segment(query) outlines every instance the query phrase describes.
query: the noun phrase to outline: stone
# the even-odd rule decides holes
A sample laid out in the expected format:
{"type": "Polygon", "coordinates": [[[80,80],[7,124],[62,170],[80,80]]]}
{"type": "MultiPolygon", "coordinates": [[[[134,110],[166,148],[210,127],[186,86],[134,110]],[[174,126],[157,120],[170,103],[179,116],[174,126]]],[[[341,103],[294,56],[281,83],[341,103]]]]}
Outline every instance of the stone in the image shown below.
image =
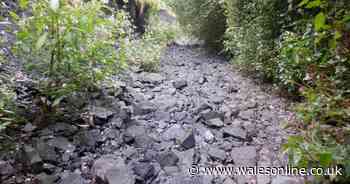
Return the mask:
{"type": "Polygon", "coordinates": [[[206,125],[217,128],[220,128],[224,126],[224,122],[219,118],[215,118],[215,119],[206,120],[205,123],[206,125]]]}
{"type": "Polygon", "coordinates": [[[225,113],[223,112],[218,112],[210,110],[206,110],[200,113],[201,118],[202,118],[207,121],[213,119],[219,119],[223,121],[224,119],[225,113]]]}
{"type": "Polygon", "coordinates": [[[230,126],[223,128],[223,133],[224,137],[228,137],[231,136],[235,138],[242,139],[243,139],[243,140],[247,138],[247,134],[246,131],[241,128],[242,127],[236,126],[230,126]]]}
{"type": "Polygon", "coordinates": [[[174,152],[170,151],[166,151],[164,152],[159,154],[158,157],[158,161],[161,167],[170,166],[176,166],[179,161],[179,159],[177,155],[174,152]]]}
{"type": "Polygon", "coordinates": [[[23,148],[23,158],[26,165],[30,168],[33,173],[40,173],[43,169],[43,161],[38,152],[33,147],[26,145],[23,148]]]}
{"type": "Polygon", "coordinates": [[[23,131],[27,133],[32,132],[37,129],[37,127],[30,123],[28,123],[23,127],[23,131]]]}
{"type": "Polygon", "coordinates": [[[247,120],[254,119],[255,113],[256,112],[252,109],[247,109],[249,110],[241,111],[240,111],[238,116],[242,119],[245,120],[247,120]]]}
{"type": "Polygon", "coordinates": [[[194,147],[195,147],[196,143],[195,136],[194,137],[194,132],[192,131],[188,133],[187,133],[186,137],[185,135],[183,139],[181,139],[180,144],[185,150],[190,149],[194,147]]]}
{"type": "Polygon", "coordinates": [[[54,138],[48,141],[48,143],[49,145],[54,147],[65,152],[69,152],[70,153],[74,152],[75,148],[75,146],[71,143],[64,137],[58,137],[54,138]]]}
{"type": "Polygon", "coordinates": [[[146,148],[144,149],[149,148],[149,149],[153,146],[154,140],[154,139],[148,135],[144,134],[139,136],[136,136],[134,139],[133,145],[137,148],[146,148]]]}
{"type": "Polygon", "coordinates": [[[135,138],[146,134],[146,130],[144,126],[132,125],[134,126],[129,127],[124,134],[123,138],[124,142],[129,143],[135,140],[135,138]]]}
{"type": "Polygon", "coordinates": [[[133,169],[134,173],[137,177],[137,179],[143,181],[141,182],[145,183],[150,180],[156,175],[156,171],[154,166],[152,164],[148,163],[145,163],[142,162],[134,164],[133,169]]]}
{"type": "Polygon", "coordinates": [[[40,156],[43,160],[44,161],[50,163],[55,164],[59,163],[58,157],[59,159],[59,157],[55,150],[55,147],[41,140],[37,142],[36,147],[37,150],[40,156]]]}
{"type": "Polygon", "coordinates": [[[272,179],[272,183],[270,184],[302,184],[305,182],[303,181],[302,180],[302,179],[294,177],[284,176],[278,176],[272,179]]]}
{"type": "Polygon", "coordinates": [[[56,123],[54,124],[49,126],[49,129],[53,131],[56,134],[54,135],[71,136],[74,134],[78,131],[78,128],[76,126],[64,123],[56,123]]]}
{"type": "Polygon", "coordinates": [[[182,89],[186,87],[187,87],[188,84],[186,80],[177,80],[179,81],[174,81],[173,84],[174,88],[181,90],[182,89]]]}
{"type": "Polygon", "coordinates": [[[204,133],[204,136],[203,134],[205,141],[206,141],[210,143],[214,141],[215,137],[210,130],[206,130],[204,133]]]}
{"type": "Polygon", "coordinates": [[[73,141],[75,145],[77,145],[84,150],[93,150],[97,144],[101,136],[99,132],[100,131],[96,129],[94,130],[89,130],[91,131],[85,130],[80,132],[74,136],[73,141]]]}
{"type": "Polygon", "coordinates": [[[44,173],[42,173],[36,176],[36,180],[38,181],[38,184],[50,184],[57,183],[57,182],[59,179],[60,178],[56,175],[48,175],[44,173]]]}
{"type": "Polygon", "coordinates": [[[211,97],[211,101],[216,104],[222,104],[224,102],[225,98],[224,96],[213,96],[215,97],[211,97]]]}
{"type": "Polygon", "coordinates": [[[141,115],[145,115],[149,113],[151,113],[157,110],[157,107],[152,103],[147,101],[143,101],[138,103],[133,103],[132,108],[133,106],[133,112],[135,116],[141,115]]]}
{"type": "Polygon", "coordinates": [[[114,113],[114,112],[103,107],[94,107],[93,106],[91,114],[92,113],[94,117],[94,123],[97,125],[102,125],[108,122],[109,119],[113,117],[114,113]]]}
{"type": "Polygon", "coordinates": [[[181,170],[176,166],[167,166],[163,168],[164,171],[166,175],[170,176],[178,174],[178,172],[181,170]]]}
{"type": "Polygon", "coordinates": [[[234,180],[228,177],[227,176],[223,184],[237,184],[234,180]]]}
{"type": "Polygon", "coordinates": [[[98,180],[102,182],[104,182],[108,171],[115,169],[117,169],[120,167],[125,167],[125,165],[122,159],[119,158],[117,159],[110,155],[106,155],[96,160],[95,161],[92,167],[92,173],[94,177],[98,180]]]}
{"type": "Polygon", "coordinates": [[[201,104],[199,105],[198,106],[195,110],[196,115],[197,114],[207,110],[211,110],[212,109],[210,105],[209,106],[208,102],[204,102],[200,101],[199,103],[201,104]]]}
{"type": "Polygon", "coordinates": [[[212,159],[221,161],[225,161],[226,159],[226,152],[223,150],[213,147],[211,147],[208,152],[208,154],[212,159]]]}
{"type": "Polygon", "coordinates": [[[176,124],[174,125],[168,129],[163,133],[162,137],[165,141],[169,141],[174,140],[185,137],[186,135],[186,131],[180,126],[182,125],[176,124]]]}
{"type": "Polygon", "coordinates": [[[202,85],[208,81],[206,77],[202,76],[204,77],[201,77],[198,81],[198,83],[202,85]]]}
{"type": "Polygon", "coordinates": [[[174,116],[174,119],[178,122],[180,122],[184,120],[184,118],[185,120],[188,115],[186,112],[176,112],[174,116]]]}
{"type": "Polygon", "coordinates": [[[43,171],[48,174],[51,174],[55,172],[56,170],[56,166],[53,165],[48,163],[44,163],[43,166],[43,171]]]}
{"type": "Polygon", "coordinates": [[[125,167],[120,167],[118,168],[113,168],[110,170],[108,170],[105,176],[105,182],[109,184],[135,184],[136,179],[135,178],[135,177],[129,169],[125,167]]]}
{"type": "Polygon", "coordinates": [[[257,162],[257,152],[256,147],[252,146],[246,146],[242,147],[236,147],[232,149],[231,153],[231,157],[236,165],[239,166],[247,166],[251,167],[256,166],[257,162]],[[242,154],[243,153],[245,154],[242,154]]]}
{"type": "Polygon", "coordinates": [[[155,114],[154,120],[157,121],[159,121],[170,122],[171,118],[171,116],[169,112],[161,111],[157,111],[153,114],[155,114]]]}
{"type": "Polygon", "coordinates": [[[15,170],[11,165],[11,164],[5,161],[0,160],[0,179],[2,175],[3,176],[11,176],[15,174],[15,170]]]}
{"type": "Polygon", "coordinates": [[[143,73],[142,77],[139,80],[144,83],[149,83],[154,84],[156,85],[161,83],[164,79],[164,78],[161,74],[155,73],[143,73]]]}
{"type": "Polygon", "coordinates": [[[60,183],[58,184],[84,184],[84,180],[80,174],[76,173],[64,173],[64,176],[62,178],[60,183]]]}

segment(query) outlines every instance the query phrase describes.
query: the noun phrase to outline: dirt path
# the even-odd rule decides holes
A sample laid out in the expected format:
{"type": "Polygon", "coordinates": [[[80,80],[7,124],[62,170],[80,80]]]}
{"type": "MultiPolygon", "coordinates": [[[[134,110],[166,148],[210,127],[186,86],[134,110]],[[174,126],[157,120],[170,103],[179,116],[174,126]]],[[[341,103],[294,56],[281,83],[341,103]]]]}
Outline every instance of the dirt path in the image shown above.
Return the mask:
{"type": "Polygon", "coordinates": [[[132,184],[236,184],[250,183],[267,184],[303,183],[296,179],[283,176],[274,177],[264,176],[204,176],[202,172],[204,167],[225,166],[246,166],[279,167],[285,165],[279,155],[280,146],[287,134],[281,130],[280,125],[289,115],[282,100],[263,91],[249,79],[243,77],[233,70],[228,62],[221,58],[208,55],[203,49],[174,45],[168,48],[162,60],[160,73],[147,73],[135,69],[122,75],[119,90],[107,90],[102,94],[97,94],[94,101],[94,105],[90,105],[91,112],[95,117],[96,126],[84,129],[80,128],[68,122],[54,124],[40,131],[27,125],[26,133],[30,133],[31,139],[20,151],[22,163],[31,169],[26,170],[16,165],[14,170],[8,162],[0,161],[2,168],[7,168],[7,175],[16,175],[16,177],[7,177],[4,183],[10,183],[17,180],[23,184],[27,178],[44,183],[78,184],[87,183],[132,184]],[[190,171],[197,175],[197,166],[202,168],[196,177],[190,177],[189,168],[196,167],[190,171]]]}

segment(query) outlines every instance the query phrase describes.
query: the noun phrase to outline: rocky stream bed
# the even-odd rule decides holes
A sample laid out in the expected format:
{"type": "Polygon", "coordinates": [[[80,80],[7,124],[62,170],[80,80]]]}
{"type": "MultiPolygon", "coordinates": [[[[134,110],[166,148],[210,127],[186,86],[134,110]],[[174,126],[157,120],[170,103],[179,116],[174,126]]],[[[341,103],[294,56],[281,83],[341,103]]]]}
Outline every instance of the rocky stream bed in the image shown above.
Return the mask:
{"type": "Polygon", "coordinates": [[[116,78],[120,90],[96,94],[89,108],[95,119],[93,126],[79,126],[70,122],[63,122],[52,124],[42,130],[29,123],[22,129],[26,139],[17,150],[0,158],[0,180],[2,184],[26,183],[51,184],[55,183],[64,184],[181,184],[241,184],[246,183],[271,184],[286,184],[303,183],[301,179],[284,176],[191,176],[188,171],[194,164],[206,167],[221,166],[250,166],[277,167],[286,165],[286,158],[280,154],[280,147],[289,133],[281,129],[281,123],[290,116],[283,99],[275,96],[267,90],[263,90],[250,79],[242,76],[223,58],[207,54],[205,50],[199,47],[190,47],[173,44],[167,50],[163,56],[159,73],[147,73],[133,68],[116,78]]]}

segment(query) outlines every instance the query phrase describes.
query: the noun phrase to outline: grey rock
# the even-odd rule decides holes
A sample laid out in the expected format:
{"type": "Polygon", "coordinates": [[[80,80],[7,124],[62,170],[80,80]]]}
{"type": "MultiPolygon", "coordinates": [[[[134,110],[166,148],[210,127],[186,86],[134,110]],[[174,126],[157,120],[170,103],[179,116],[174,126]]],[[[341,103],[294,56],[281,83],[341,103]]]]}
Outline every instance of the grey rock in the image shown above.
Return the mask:
{"type": "Polygon", "coordinates": [[[119,167],[117,168],[113,168],[110,170],[108,170],[105,176],[105,182],[109,184],[135,184],[135,177],[129,169],[125,167],[119,167]]]}
{"type": "Polygon", "coordinates": [[[93,150],[101,137],[99,130],[95,129],[96,130],[91,130],[89,131],[85,130],[80,132],[73,137],[74,141],[73,141],[75,145],[77,145],[84,150],[93,150]]]}
{"type": "Polygon", "coordinates": [[[56,183],[59,179],[60,178],[56,175],[48,175],[44,173],[42,173],[36,176],[36,180],[38,181],[38,184],[51,184],[56,183]]]}
{"type": "Polygon", "coordinates": [[[247,120],[254,119],[255,113],[256,112],[252,109],[247,109],[249,110],[241,111],[239,113],[239,117],[244,120],[247,120]]]}
{"type": "Polygon", "coordinates": [[[182,138],[186,136],[186,131],[180,126],[182,125],[176,124],[175,124],[164,132],[162,138],[167,141],[174,140],[182,138]]]}
{"type": "Polygon", "coordinates": [[[94,116],[94,123],[98,125],[102,125],[108,122],[109,119],[113,117],[114,113],[114,112],[103,107],[93,107],[91,112],[94,116]]]}
{"type": "Polygon", "coordinates": [[[222,104],[224,102],[225,98],[224,96],[213,96],[215,97],[211,97],[211,101],[216,104],[222,104]]]}
{"type": "Polygon", "coordinates": [[[180,173],[180,169],[176,166],[167,166],[163,168],[164,171],[166,175],[171,176],[178,174],[179,171],[180,173]]]}
{"type": "Polygon", "coordinates": [[[144,83],[159,84],[164,80],[164,78],[161,74],[155,73],[143,73],[142,77],[139,80],[144,83]]]}
{"type": "Polygon", "coordinates": [[[135,138],[146,134],[146,130],[144,126],[140,126],[134,125],[130,127],[129,127],[124,134],[123,138],[124,142],[130,143],[130,142],[134,141],[135,138]]]}
{"type": "Polygon", "coordinates": [[[61,180],[60,184],[84,184],[84,180],[80,174],[76,173],[64,173],[64,175],[61,180]]]}
{"type": "MultiPolygon", "coordinates": [[[[166,183],[163,184],[205,184],[204,181],[203,177],[174,177],[170,178],[166,183]]],[[[208,183],[211,182],[210,180],[208,183]]]]}
{"type": "Polygon", "coordinates": [[[156,175],[156,171],[155,167],[151,164],[150,163],[146,163],[140,162],[142,163],[138,163],[134,164],[133,169],[134,173],[137,177],[137,179],[143,181],[141,182],[146,182],[150,180],[156,175]]]}
{"type": "Polygon", "coordinates": [[[58,157],[59,157],[55,150],[55,147],[47,143],[42,140],[39,140],[36,145],[36,148],[40,156],[44,161],[49,163],[56,164],[59,162],[58,157]]]}
{"type": "Polygon", "coordinates": [[[75,148],[76,147],[65,138],[63,137],[57,137],[55,138],[54,138],[48,141],[48,143],[49,145],[54,147],[58,149],[66,152],[70,152],[70,153],[74,152],[75,148]]]}
{"type": "Polygon", "coordinates": [[[224,119],[225,113],[223,112],[219,112],[208,110],[206,110],[200,113],[201,118],[202,118],[207,121],[213,119],[219,119],[223,121],[224,119]]]}
{"type": "Polygon", "coordinates": [[[236,165],[243,166],[247,166],[252,167],[256,165],[257,161],[257,152],[256,147],[252,146],[247,146],[243,147],[237,147],[232,149],[231,153],[231,157],[236,165]],[[242,154],[243,153],[245,154],[242,154]]]}
{"type": "Polygon", "coordinates": [[[70,136],[74,134],[78,131],[78,128],[76,126],[64,123],[56,123],[50,126],[49,127],[50,131],[51,130],[57,135],[70,136]]]}
{"type": "Polygon", "coordinates": [[[171,116],[169,112],[161,111],[157,111],[153,114],[155,114],[154,120],[159,121],[170,122],[171,118],[171,116]]]}
{"type": "Polygon", "coordinates": [[[48,174],[51,174],[55,172],[57,168],[55,168],[57,167],[53,165],[48,163],[44,163],[43,166],[43,171],[48,174]]]}
{"type": "Polygon", "coordinates": [[[154,140],[153,138],[148,135],[144,134],[142,135],[138,136],[137,135],[134,139],[133,145],[137,148],[151,148],[153,146],[154,140]]]}
{"type": "Polygon", "coordinates": [[[37,129],[37,127],[30,123],[28,123],[23,127],[23,131],[28,133],[31,132],[32,132],[37,129]]]}
{"type": "Polygon", "coordinates": [[[187,134],[180,142],[181,145],[185,150],[190,149],[194,147],[195,147],[196,143],[195,136],[194,137],[194,132],[192,131],[188,133],[187,134]]]}
{"type": "Polygon", "coordinates": [[[198,81],[198,83],[202,85],[206,82],[208,81],[206,77],[201,77],[198,81]]]}
{"type": "Polygon", "coordinates": [[[120,128],[125,128],[125,125],[123,119],[119,118],[121,117],[115,116],[110,120],[110,123],[116,128],[122,129],[120,128]]]}
{"type": "Polygon", "coordinates": [[[224,182],[223,184],[236,184],[236,182],[232,179],[228,177],[227,177],[224,182]]]}
{"type": "Polygon", "coordinates": [[[133,103],[133,112],[135,116],[148,114],[149,113],[153,112],[157,110],[157,107],[152,103],[147,101],[143,101],[139,103],[133,103]]]}
{"type": "Polygon", "coordinates": [[[164,152],[159,154],[158,157],[158,161],[161,167],[172,166],[176,166],[179,161],[179,159],[177,155],[175,153],[171,151],[166,151],[164,152]]]}
{"type": "Polygon", "coordinates": [[[187,119],[185,118],[189,115],[185,112],[176,112],[174,116],[175,120],[179,122],[183,121],[185,119],[187,119]]]}
{"type": "Polygon", "coordinates": [[[224,161],[226,160],[226,153],[225,151],[218,148],[212,147],[211,147],[208,152],[208,155],[215,160],[224,161]]]}
{"type": "Polygon", "coordinates": [[[10,176],[14,175],[15,171],[15,170],[11,165],[11,164],[5,161],[0,160],[0,176],[10,176]]]}
{"type": "Polygon", "coordinates": [[[182,89],[186,87],[187,87],[188,84],[186,80],[177,80],[179,81],[174,81],[173,84],[174,88],[182,90],[180,89],[182,89]]]}
{"type": "Polygon", "coordinates": [[[224,126],[224,122],[219,118],[214,118],[216,119],[210,119],[205,121],[205,125],[206,124],[209,126],[217,128],[220,128],[224,126]]]}
{"type": "Polygon", "coordinates": [[[37,150],[30,146],[26,145],[25,144],[22,151],[23,155],[22,160],[23,158],[25,163],[33,172],[34,173],[40,173],[43,169],[43,162],[37,150]]]}
{"type": "Polygon", "coordinates": [[[121,167],[126,167],[123,160],[119,158],[117,159],[110,155],[107,155],[100,158],[95,161],[92,167],[92,173],[93,175],[98,181],[105,182],[107,173],[111,170],[120,168],[121,167]]]}
{"type": "Polygon", "coordinates": [[[300,178],[293,177],[283,176],[278,176],[272,179],[272,183],[270,184],[302,184],[305,182],[300,178]]]}
{"type": "Polygon", "coordinates": [[[212,107],[206,102],[201,102],[200,100],[200,105],[198,105],[198,107],[193,111],[197,114],[203,112],[203,111],[212,109],[212,107]]]}
{"type": "Polygon", "coordinates": [[[233,137],[241,139],[246,139],[247,135],[246,131],[241,128],[242,127],[236,126],[231,126],[223,128],[223,131],[224,137],[232,136],[233,137]]]}

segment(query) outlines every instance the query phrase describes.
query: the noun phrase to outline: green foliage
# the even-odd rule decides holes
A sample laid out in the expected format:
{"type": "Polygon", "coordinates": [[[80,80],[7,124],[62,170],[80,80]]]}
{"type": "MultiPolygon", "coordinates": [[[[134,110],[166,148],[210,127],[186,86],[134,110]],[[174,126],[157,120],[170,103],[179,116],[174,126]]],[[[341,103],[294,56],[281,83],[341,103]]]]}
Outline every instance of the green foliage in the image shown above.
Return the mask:
{"type": "Polygon", "coordinates": [[[312,25],[313,29],[302,36],[296,36],[293,40],[291,45],[287,38],[282,49],[283,61],[288,62],[299,68],[293,74],[297,72],[301,72],[302,76],[298,76],[293,80],[300,80],[300,91],[305,98],[304,102],[298,105],[296,109],[302,135],[305,139],[297,143],[290,140],[284,149],[292,155],[300,155],[291,160],[298,165],[309,165],[326,167],[339,166],[343,167],[344,171],[343,176],[334,177],[327,178],[333,181],[347,183],[350,178],[350,149],[349,145],[350,137],[350,100],[349,96],[350,88],[349,84],[350,76],[350,67],[349,38],[350,32],[349,23],[350,7],[346,1],[339,1],[335,2],[326,0],[320,1],[311,1],[303,0],[298,5],[303,15],[303,24],[298,24],[295,26],[305,27],[305,24],[312,25]],[[285,51],[296,54],[288,56],[285,51]],[[301,80],[305,75],[307,80],[301,80]]]}
{"type": "MultiPolygon", "coordinates": [[[[202,30],[218,29],[214,26],[206,23],[216,18],[209,15],[213,12],[221,12],[214,8],[219,4],[225,11],[227,28],[224,37],[225,52],[233,58],[233,62],[246,70],[259,74],[295,94],[304,98],[303,102],[297,105],[296,110],[297,117],[294,123],[300,132],[300,136],[292,136],[284,147],[284,151],[289,153],[291,163],[298,166],[309,167],[328,167],[339,166],[344,168],[344,176],[321,177],[316,179],[348,183],[350,174],[350,123],[350,22],[350,7],[347,0],[291,0],[287,1],[273,0],[258,1],[254,0],[227,0],[221,1],[205,0],[183,1],[179,0],[175,5],[181,24],[185,26],[194,34],[200,37],[207,34],[202,30]]],[[[221,41],[220,37],[213,33],[215,39],[221,41]]]]}
{"type": "Polygon", "coordinates": [[[127,35],[125,29],[126,15],[122,12],[107,17],[104,13],[108,8],[99,1],[93,0],[85,3],[81,2],[70,4],[68,0],[40,0],[32,4],[32,16],[18,19],[19,31],[16,33],[17,39],[14,50],[17,57],[23,61],[28,71],[34,75],[32,77],[39,81],[41,91],[47,98],[45,103],[52,105],[58,104],[59,100],[74,91],[81,91],[94,89],[97,83],[115,72],[120,68],[125,66],[124,57],[125,48],[124,47],[123,38],[127,35]],[[118,40],[118,50],[115,48],[118,40]]]}
{"type": "Polygon", "coordinates": [[[178,25],[160,21],[158,14],[154,14],[149,20],[149,24],[145,34],[139,39],[135,40],[131,40],[127,45],[127,49],[126,56],[131,64],[138,66],[145,71],[150,72],[159,72],[160,62],[161,56],[168,43],[172,42],[175,38],[179,28],[178,25]]]}
{"type": "Polygon", "coordinates": [[[190,0],[192,1],[184,0],[179,0],[174,2],[174,9],[177,15],[178,20],[185,30],[200,39],[204,41],[209,47],[221,50],[222,48],[223,35],[226,29],[226,19],[224,14],[223,1],[217,0],[190,0]]]}
{"type": "Polygon", "coordinates": [[[273,0],[261,1],[249,0],[245,1],[235,0],[226,0],[225,4],[228,28],[227,28],[224,42],[226,51],[235,58],[235,62],[243,66],[251,71],[263,74],[268,78],[273,79],[276,75],[276,68],[278,49],[277,51],[278,44],[276,40],[279,36],[282,27],[284,23],[282,17],[285,13],[288,5],[284,2],[273,0]]]}
{"type": "Polygon", "coordinates": [[[15,111],[14,100],[15,95],[13,91],[13,90],[10,89],[9,85],[8,76],[6,75],[0,74],[0,133],[6,128],[12,124],[16,121],[16,115],[14,109],[15,111]]]}

